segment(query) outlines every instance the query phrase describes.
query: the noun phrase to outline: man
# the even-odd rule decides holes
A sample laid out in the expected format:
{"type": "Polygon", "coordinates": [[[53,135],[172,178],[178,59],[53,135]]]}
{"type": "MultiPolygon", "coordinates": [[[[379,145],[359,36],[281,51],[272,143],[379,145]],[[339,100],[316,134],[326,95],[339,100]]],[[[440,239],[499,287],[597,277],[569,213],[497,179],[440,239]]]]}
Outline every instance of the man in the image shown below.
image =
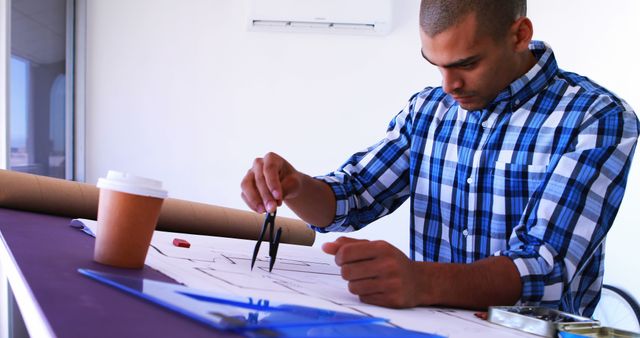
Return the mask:
{"type": "Polygon", "coordinates": [[[322,247],[325,252],[333,254],[350,291],[367,303],[395,308],[434,305],[479,309],[494,305],[530,304],[547,306],[590,317],[599,299],[602,284],[605,236],[612,224],[622,198],[640,127],[633,110],[623,101],[586,78],[558,69],[551,47],[532,40],[532,23],[526,16],[526,0],[422,0],[420,12],[420,31],[423,57],[442,72],[442,87],[429,87],[411,97],[406,107],[390,123],[386,138],[362,152],[353,155],[340,169],[326,176],[313,178],[295,170],[293,166],[273,152],[256,160],[242,182],[242,198],[256,212],[272,211],[283,202],[319,232],[356,230],[393,211],[408,198],[411,204],[411,259],[387,242],[341,238],[322,247]]]}

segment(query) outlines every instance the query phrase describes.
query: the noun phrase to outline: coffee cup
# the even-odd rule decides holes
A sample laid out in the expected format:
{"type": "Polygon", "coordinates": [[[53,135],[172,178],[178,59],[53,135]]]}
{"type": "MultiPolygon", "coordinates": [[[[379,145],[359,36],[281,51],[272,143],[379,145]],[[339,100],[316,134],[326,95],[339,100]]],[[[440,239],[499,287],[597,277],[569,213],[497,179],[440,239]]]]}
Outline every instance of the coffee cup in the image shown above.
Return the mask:
{"type": "Polygon", "coordinates": [[[109,171],[106,178],[99,178],[97,186],[100,190],[99,195],[99,200],[96,238],[94,252],[94,261],[104,264],[118,267],[139,269],[143,267],[152,236],[158,220],[162,204],[167,195],[167,191],[162,188],[162,182],[117,171],[109,171]]]}

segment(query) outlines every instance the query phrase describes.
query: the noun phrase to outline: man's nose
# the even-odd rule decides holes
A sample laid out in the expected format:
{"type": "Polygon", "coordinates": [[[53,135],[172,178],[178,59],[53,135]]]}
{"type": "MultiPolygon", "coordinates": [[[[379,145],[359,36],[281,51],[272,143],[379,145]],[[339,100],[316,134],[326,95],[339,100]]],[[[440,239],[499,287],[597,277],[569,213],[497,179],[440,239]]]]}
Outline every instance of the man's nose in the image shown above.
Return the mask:
{"type": "Polygon", "coordinates": [[[452,95],[460,93],[463,87],[464,83],[461,77],[457,75],[455,71],[445,69],[441,71],[442,75],[442,83],[443,89],[447,94],[452,95]]]}

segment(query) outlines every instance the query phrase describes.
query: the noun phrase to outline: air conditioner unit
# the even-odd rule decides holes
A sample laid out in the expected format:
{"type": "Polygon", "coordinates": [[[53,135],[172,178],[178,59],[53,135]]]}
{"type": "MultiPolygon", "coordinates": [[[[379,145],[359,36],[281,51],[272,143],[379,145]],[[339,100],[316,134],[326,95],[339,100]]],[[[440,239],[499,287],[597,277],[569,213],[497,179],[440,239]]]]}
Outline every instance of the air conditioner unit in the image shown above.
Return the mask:
{"type": "Polygon", "coordinates": [[[313,32],[382,35],[387,33],[391,30],[392,8],[392,0],[250,0],[249,17],[249,30],[267,31],[313,32]]]}

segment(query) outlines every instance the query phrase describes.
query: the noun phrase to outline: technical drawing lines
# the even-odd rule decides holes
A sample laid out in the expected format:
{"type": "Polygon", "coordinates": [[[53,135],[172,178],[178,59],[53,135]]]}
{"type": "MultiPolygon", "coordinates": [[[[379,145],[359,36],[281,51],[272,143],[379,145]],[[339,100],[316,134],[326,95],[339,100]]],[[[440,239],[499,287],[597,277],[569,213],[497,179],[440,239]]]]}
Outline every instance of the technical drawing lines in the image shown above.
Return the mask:
{"type": "MultiPolygon", "coordinates": [[[[273,271],[277,271],[275,270],[282,271],[295,272],[304,273],[317,274],[326,275],[341,276],[340,273],[334,272],[317,271],[307,270],[288,269],[286,268],[277,268],[279,269],[274,268],[273,271]]],[[[260,267],[260,269],[268,273],[268,269],[264,268],[265,267],[260,267]]]]}
{"type": "Polygon", "coordinates": [[[266,291],[287,292],[296,291],[295,289],[284,287],[271,281],[266,278],[262,281],[255,278],[247,278],[249,275],[240,272],[224,271],[212,268],[195,267],[196,270],[204,274],[218,282],[226,284],[226,285],[247,290],[262,291],[266,291]]]}
{"type": "MultiPolygon", "coordinates": [[[[289,265],[307,267],[328,267],[333,266],[326,262],[320,262],[304,260],[297,259],[284,257],[278,257],[276,264],[281,265],[289,265]]],[[[250,262],[251,258],[247,255],[230,254],[225,252],[218,251],[212,250],[214,256],[221,256],[227,259],[233,264],[242,264],[245,262],[250,262]]],[[[269,258],[268,256],[258,257],[257,262],[268,262],[269,258]]]]}
{"type": "MultiPolygon", "coordinates": [[[[251,256],[238,253],[231,253],[212,249],[208,250],[197,250],[191,249],[188,253],[181,249],[173,250],[173,248],[165,248],[162,250],[159,246],[151,244],[151,247],[160,254],[166,257],[177,259],[182,259],[194,262],[219,263],[223,263],[235,265],[248,265],[251,259],[251,256]]],[[[325,262],[321,262],[283,257],[279,257],[275,266],[280,266],[281,270],[289,269],[290,271],[309,272],[318,269],[317,273],[324,273],[322,271],[328,268],[332,268],[332,264],[325,262]],[[309,268],[309,270],[301,269],[302,267],[309,268]]],[[[264,257],[259,257],[257,262],[268,262],[269,258],[266,256],[264,257]]]]}

